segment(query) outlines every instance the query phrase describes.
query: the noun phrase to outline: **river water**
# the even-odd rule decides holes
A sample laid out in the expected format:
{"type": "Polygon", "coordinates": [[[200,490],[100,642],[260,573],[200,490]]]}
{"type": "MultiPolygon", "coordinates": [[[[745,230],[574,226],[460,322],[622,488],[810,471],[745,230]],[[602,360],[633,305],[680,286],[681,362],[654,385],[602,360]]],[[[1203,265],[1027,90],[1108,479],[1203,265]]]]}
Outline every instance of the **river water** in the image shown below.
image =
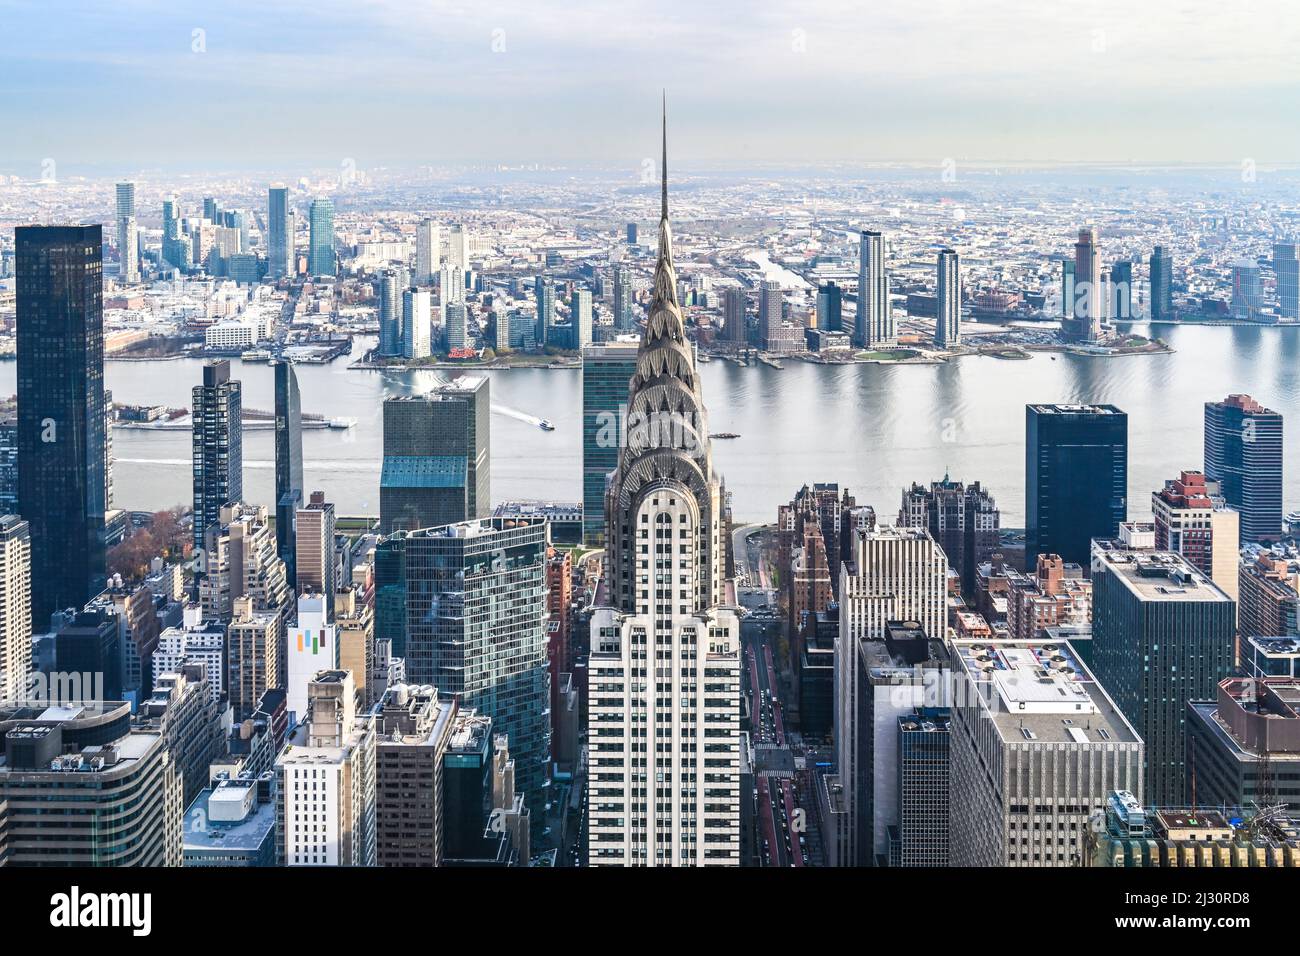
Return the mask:
{"type": "MultiPolygon", "coordinates": [[[[892,519],[904,484],[943,478],[983,482],[997,497],[1004,527],[1023,526],[1024,406],[1030,402],[1112,402],[1130,415],[1130,517],[1148,517],[1150,492],[1180,469],[1202,467],[1202,405],[1233,392],[1247,392],[1286,415],[1287,449],[1296,449],[1300,424],[1300,328],[1137,326],[1136,332],[1161,336],[1175,349],[1173,353],[1105,358],[1041,353],[1026,362],[974,356],[935,366],[822,366],[790,360],[781,371],[760,365],[744,368],[715,360],[701,367],[711,432],[739,432],[740,438],[713,442],[715,467],[724,475],[738,520],[774,521],[777,507],[806,482],[836,481],[892,519]]],[[[541,498],[576,501],[581,499],[581,374],[578,370],[512,369],[490,372],[493,404],[503,407],[492,420],[492,499],[541,498]],[[557,430],[544,433],[528,416],[549,418],[557,430]]],[[[304,412],[357,419],[356,428],[304,432],[305,477],[308,489],[323,489],[342,515],[377,514],[383,398],[427,389],[445,376],[443,371],[393,372],[348,370],[346,357],[332,364],[297,366],[304,412]]],[[[189,432],[161,433],[115,429],[115,505],[133,510],[156,509],[191,501],[189,432]]],[[[190,406],[190,388],[201,379],[201,360],[107,363],[106,382],[118,403],[190,406]]],[[[245,498],[270,505],[273,497],[273,432],[259,429],[244,435],[245,498]]],[[[233,375],[243,381],[245,407],[273,409],[272,371],[268,365],[233,362],[233,375]]],[[[1300,506],[1300,469],[1287,468],[1285,491],[1286,510],[1300,506]]],[[[14,394],[16,363],[0,363],[0,390],[14,394]]]]}

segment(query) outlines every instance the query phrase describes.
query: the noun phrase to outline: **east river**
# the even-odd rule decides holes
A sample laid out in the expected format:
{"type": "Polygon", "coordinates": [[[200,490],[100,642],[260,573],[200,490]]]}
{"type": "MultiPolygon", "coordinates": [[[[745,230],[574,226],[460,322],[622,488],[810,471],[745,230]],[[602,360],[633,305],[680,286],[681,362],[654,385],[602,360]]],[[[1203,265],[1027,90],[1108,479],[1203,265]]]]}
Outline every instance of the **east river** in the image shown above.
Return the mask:
{"type": "MultiPolygon", "coordinates": [[[[1028,402],[1113,403],[1129,413],[1131,518],[1148,516],[1150,492],[1181,469],[1202,467],[1202,403],[1243,391],[1285,414],[1287,449],[1300,448],[1300,328],[1137,326],[1134,331],[1161,337],[1174,348],[1170,353],[1108,358],[1037,352],[1029,361],[969,356],[942,365],[908,366],[851,365],[824,366],[787,359],[781,371],[760,364],[744,368],[716,360],[700,366],[711,432],[735,432],[741,437],[713,442],[715,466],[725,478],[738,520],[767,522],[804,482],[835,481],[892,520],[904,484],[943,478],[983,482],[997,497],[1004,527],[1023,526],[1024,406],[1028,402]]],[[[539,498],[574,501],[581,499],[581,371],[519,368],[487,372],[495,411],[492,421],[492,499],[539,498]],[[528,416],[550,419],[556,430],[543,432],[528,416]]],[[[393,372],[347,369],[347,356],[331,364],[297,366],[304,412],[357,420],[351,430],[311,430],[303,433],[307,488],[324,490],[343,515],[377,514],[384,397],[427,390],[453,371],[393,372]]],[[[116,428],[114,432],[115,506],[150,511],[191,500],[189,431],[154,432],[116,428]]],[[[202,379],[200,359],[154,362],[108,361],[105,381],[118,403],[191,406],[191,387],[202,379]]],[[[245,499],[271,504],[273,494],[273,433],[270,429],[244,432],[245,499]]],[[[233,374],[243,382],[245,407],[273,410],[272,370],[268,364],[233,362],[233,374]]],[[[1300,506],[1300,470],[1287,465],[1285,509],[1300,506]]],[[[15,392],[16,363],[0,363],[0,389],[15,392]]]]}

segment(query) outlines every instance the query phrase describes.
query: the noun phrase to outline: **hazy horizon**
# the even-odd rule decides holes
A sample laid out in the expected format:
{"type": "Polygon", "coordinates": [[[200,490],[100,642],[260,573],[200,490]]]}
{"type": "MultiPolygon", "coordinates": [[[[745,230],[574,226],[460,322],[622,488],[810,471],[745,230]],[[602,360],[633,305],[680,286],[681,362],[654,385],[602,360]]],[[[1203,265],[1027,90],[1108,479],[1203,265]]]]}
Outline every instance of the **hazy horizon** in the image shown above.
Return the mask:
{"type": "Polygon", "coordinates": [[[336,168],[345,157],[359,168],[476,165],[604,166],[634,169],[656,151],[659,90],[668,88],[673,158],[684,167],[900,163],[1136,164],[1288,165],[1300,160],[1300,137],[1291,108],[1300,89],[1295,17],[1281,0],[1226,5],[1198,0],[1142,5],[943,0],[917,8],[840,1],[700,4],[630,0],[613,9],[595,0],[567,4],[563,14],[516,0],[490,5],[389,0],[290,0],[270,6],[240,0],[189,11],[157,0],[128,0],[108,6],[0,0],[0,124],[7,130],[0,168],[27,179],[49,157],[67,174],[77,169],[243,170],[336,168]]]}

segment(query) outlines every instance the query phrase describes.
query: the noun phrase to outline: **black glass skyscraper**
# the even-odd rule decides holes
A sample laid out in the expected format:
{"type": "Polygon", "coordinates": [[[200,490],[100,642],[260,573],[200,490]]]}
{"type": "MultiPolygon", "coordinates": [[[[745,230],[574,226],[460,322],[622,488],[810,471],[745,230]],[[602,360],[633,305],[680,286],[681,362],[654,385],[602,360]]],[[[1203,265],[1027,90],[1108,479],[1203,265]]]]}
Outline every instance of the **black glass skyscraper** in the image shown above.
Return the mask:
{"type": "Polygon", "coordinates": [[[105,574],[104,522],[106,442],[103,376],[102,238],[101,225],[58,227],[30,226],[16,227],[18,496],[21,515],[30,523],[33,622],[43,630],[52,611],[81,606],[104,586],[105,574]]]}
{"type": "Polygon", "coordinates": [[[1168,321],[1174,318],[1172,302],[1172,260],[1165,252],[1162,246],[1156,246],[1149,261],[1150,313],[1152,321],[1168,321]]]}
{"type": "Polygon", "coordinates": [[[842,314],[842,290],[833,282],[827,282],[819,288],[816,306],[818,328],[827,331],[842,331],[843,327],[842,314]]]}
{"type": "Polygon", "coordinates": [[[1135,318],[1132,306],[1132,263],[1127,261],[1119,261],[1112,265],[1110,273],[1110,318],[1114,320],[1127,321],[1135,318]]]}
{"type": "Polygon", "coordinates": [[[1058,554],[1065,562],[1089,566],[1091,538],[1114,538],[1119,524],[1127,520],[1127,415],[1113,405],[1028,405],[1026,409],[1026,567],[1034,567],[1038,554],[1058,554]]]}
{"type": "Polygon", "coordinates": [[[275,420],[275,479],[277,552],[285,563],[289,581],[296,581],[295,534],[296,511],[304,503],[304,490],[302,464],[302,440],[300,392],[292,364],[282,360],[274,364],[275,420]]]}
{"type": "Polygon", "coordinates": [[[221,506],[242,499],[242,391],[240,381],[230,379],[230,362],[224,359],[207,363],[203,370],[203,384],[193,388],[193,525],[196,547],[203,547],[206,528],[218,523],[221,506]]]}

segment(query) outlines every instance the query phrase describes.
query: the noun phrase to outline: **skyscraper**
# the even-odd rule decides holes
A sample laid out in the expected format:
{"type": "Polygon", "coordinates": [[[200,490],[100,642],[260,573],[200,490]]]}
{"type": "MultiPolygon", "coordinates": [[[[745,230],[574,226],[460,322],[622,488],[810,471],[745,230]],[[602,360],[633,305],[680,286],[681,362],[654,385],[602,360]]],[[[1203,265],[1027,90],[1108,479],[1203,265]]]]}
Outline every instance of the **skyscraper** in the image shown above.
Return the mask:
{"type": "Polygon", "coordinates": [[[403,290],[402,297],[403,353],[407,359],[421,359],[431,356],[431,297],[428,289],[413,287],[403,290]]]}
{"type": "Polygon", "coordinates": [[[759,287],[758,324],[758,335],[760,343],[766,348],[775,340],[782,324],[784,308],[784,295],[780,282],[773,280],[763,280],[759,287]]]}
{"type": "Polygon", "coordinates": [[[441,236],[438,224],[433,219],[424,219],[418,225],[416,231],[416,255],[415,282],[420,285],[431,285],[439,273],[441,262],[440,246],[441,236]]]}
{"type": "Polygon", "coordinates": [[[286,641],[285,684],[288,711],[300,720],[307,716],[308,694],[309,686],[316,674],[322,670],[339,669],[341,662],[340,649],[335,628],[330,622],[333,612],[333,600],[318,591],[299,594],[296,603],[296,624],[288,628],[286,641]]]}
{"type": "Polygon", "coordinates": [[[297,558],[296,587],[299,592],[314,592],[325,597],[324,613],[326,620],[334,619],[334,598],[339,586],[336,569],[335,548],[336,519],[334,505],[326,501],[323,491],[313,491],[307,504],[299,509],[296,520],[296,552],[297,558]]]}
{"type": "Polygon", "coordinates": [[[613,267],[613,313],[615,330],[619,332],[625,332],[634,328],[634,321],[632,315],[632,301],[634,292],[629,271],[626,266],[620,264],[613,267]]]}
{"type": "Polygon", "coordinates": [[[580,350],[592,342],[592,295],[589,289],[583,288],[574,289],[571,298],[571,318],[572,340],[570,346],[576,350],[580,350]]]}
{"type": "Polygon", "coordinates": [[[1195,471],[1182,471],[1178,478],[1165,481],[1163,488],[1153,492],[1151,504],[1154,522],[1156,549],[1176,552],[1210,578],[1230,597],[1237,601],[1239,578],[1240,513],[1225,504],[1216,485],[1207,483],[1203,474],[1195,471]]]}
{"type": "MultiPolygon", "coordinates": [[[[834,653],[834,722],[839,782],[843,788],[845,824],[840,835],[840,865],[865,866],[883,864],[890,850],[890,829],[899,826],[897,719],[920,707],[946,707],[950,702],[947,675],[949,665],[942,637],[932,637],[916,622],[882,618],[869,632],[861,629],[845,640],[841,613],[841,630],[834,653]]],[[[931,569],[928,561],[919,567],[910,565],[912,571],[928,577],[931,569]]],[[[869,571],[878,580],[883,567],[869,571]]],[[[942,553],[938,553],[938,566],[942,570],[942,553]]],[[[923,540],[924,531],[911,540],[923,540]]],[[[930,541],[931,553],[939,552],[930,541]]],[[[876,548],[868,544],[868,555],[876,548]]],[[[894,550],[892,542],[884,550],[894,550]]]]}
{"type": "Polygon", "coordinates": [[[1073,259],[1062,259],[1061,286],[1061,304],[1062,326],[1063,332],[1068,331],[1073,316],[1074,304],[1075,264],[1073,259]]]}
{"type": "Polygon", "coordinates": [[[295,270],[293,263],[293,237],[290,228],[291,213],[288,188],[278,184],[270,187],[268,191],[268,239],[267,243],[268,273],[273,279],[292,274],[295,270]]]}
{"type": "Polygon", "coordinates": [[[463,302],[465,297],[465,269],[448,260],[441,265],[439,280],[439,303],[444,308],[453,303],[463,302]]]}
{"type": "Polygon", "coordinates": [[[1250,260],[1242,260],[1232,264],[1232,289],[1231,310],[1234,318],[1252,321],[1259,318],[1263,306],[1259,264],[1250,260]]]}
{"type": "Polygon", "coordinates": [[[582,350],[583,428],[583,542],[589,546],[603,546],[605,542],[605,520],[604,499],[607,476],[617,468],[624,427],[629,383],[636,370],[638,344],[633,336],[620,340],[589,345],[582,350]]]}
{"type": "Polygon", "coordinates": [[[950,646],[955,682],[951,729],[951,866],[1076,867],[1086,849],[1090,816],[1113,788],[1140,790],[1144,741],[1122,708],[1106,692],[1110,685],[1099,673],[1096,679],[1071,645],[983,639],[953,641],[950,646]]]}
{"type": "Polygon", "coordinates": [[[1098,237],[1096,226],[1080,228],[1075,246],[1075,262],[1072,309],[1069,320],[1062,324],[1067,340],[1090,343],[1098,341],[1101,334],[1101,322],[1103,314],[1101,264],[1097,244],[1098,237]]]}
{"type": "Polygon", "coordinates": [[[378,866],[437,866],[443,863],[445,815],[443,793],[443,765],[452,736],[465,719],[455,697],[441,697],[434,687],[400,684],[386,690],[375,712],[377,739],[378,866]]]}
{"type": "Polygon", "coordinates": [[[1275,243],[1273,247],[1273,261],[1275,274],[1279,316],[1284,319],[1300,319],[1300,252],[1300,248],[1295,241],[1282,243],[1275,243]]]}
{"type": "Polygon", "coordinates": [[[30,726],[26,740],[13,740],[0,770],[0,804],[8,809],[0,821],[0,845],[8,849],[8,866],[145,867],[179,866],[181,862],[181,833],[184,810],[180,764],[164,733],[133,726],[129,702],[107,700],[99,708],[52,708],[42,716],[43,727],[31,727],[31,706],[0,707],[0,727],[30,726]],[[124,759],[86,759],[81,751],[93,747],[99,756],[122,755],[124,759]]]}
{"type": "Polygon", "coordinates": [[[490,506],[490,393],[486,376],[463,376],[424,396],[393,397],[384,402],[384,457],[380,488],[380,529],[382,533],[438,526],[485,516],[490,506]]]}
{"type": "Polygon", "coordinates": [[[1186,753],[1185,726],[1188,701],[1213,699],[1219,682],[1230,675],[1234,663],[1235,603],[1207,577],[1175,553],[1131,546],[1127,541],[1095,540],[1091,559],[1093,588],[1093,657],[1097,676],[1145,742],[1144,792],[1146,801],[1160,805],[1181,805],[1185,795],[1186,753]]]}
{"type": "Polygon", "coordinates": [[[966,486],[945,476],[944,480],[931,483],[928,489],[916,483],[903,491],[898,523],[900,527],[925,527],[943,550],[951,567],[959,573],[964,593],[974,597],[976,569],[1000,549],[1000,514],[994,498],[979,482],[966,486]]]}
{"type": "Polygon", "coordinates": [[[443,307],[442,313],[446,348],[448,352],[468,347],[469,341],[467,325],[468,321],[467,305],[462,302],[454,302],[443,307]]]}
{"type": "Polygon", "coordinates": [[[606,496],[606,570],[611,607],[597,610],[592,619],[588,734],[593,743],[588,780],[591,865],[740,865],[739,619],[722,607],[725,548],[722,483],[713,472],[707,421],[693,355],[678,302],[668,211],[665,116],[659,243],[650,307],[627,397],[627,437],[606,496]],[[654,654],[654,693],[645,682],[649,655],[654,654]]]}
{"type": "Polygon", "coordinates": [[[1165,252],[1162,246],[1155,246],[1149,261],[1150,311],[1152,321],[1171,321],[1174,317],[1172,294],[1172,260],[1165,252]]]}
{"type": "Polygon", "coordinates": [[[274,364],[275,418],[275,485],[277,553],[285,563],[287,576],[293,581],[296,571],[294,547],[295,538],[294,527],[296,511],[302,503],[304,495],[300,393],[295,372],[290,361],[280,360],[274,364]]]}
{"type": "Polygon", "coordinates": [[[550,757],[549,684],[547,651],[545,565],[547,532],[544,520],[490,518],[397,534],[380,545],[381,549],[400,547],[404,552],[405,657],[408,680],[432,685],[491,718],[495,732],[507,734],[517,767],[516,782],[532,807],[544,807],[550,757]]]}
{"type": "Polygon", "coordinates": [[[0,516],[0,704],[24,700],[32,661],[31,566],[31,546],[28,523],[15,515],[0,516]]]}
{"type": "Polygon", "coordinates": [[[822,285],[818,291],[816,306],[817,328],[828,331],[841,331],[843,327],[842,314],[842,290],[832,281],[822,285]]]}
{"type": "Polygon", "coordinates": [[[554,282],[550,278],[543,276],[538,276],[535,281],[535,289],[537,313],[536,318],[536,340],[545,345],[553,346],[556,306],[556,299],[554,282]]]}
{"type": "Polygon", "coordinates": [[[950,773],[950,711],[945,708],[919,707],[898,718],[898,763],[899,823],[890,832],[889,863],[890,867],[945,867],[949,864],[950,773]]]}
{"type": "Polygon", "coordinates": [[[106,447],[103,372],[102,230],[100,225],[63,227],[19,226],[16,230],[18,461],[20,514],[29,524],[32,549],[32,615],[42,630],[53,610],[80,607],[103,588],[105,577],[104,513],[106,447]]]}
{"type": "Polygon", "coordinates": [[[747,344],[746,312],[747,298],[744,288],[730,287],[725,289],[723,294],[725,323],[724,332],[726,341],[740,347],[747,344]]]}
{"type": "Polygon", "coordinates": [[[1128,321],[1136,318],[1133,309],[1132,284],[1132,263],[1128,261],[1121,261],[1113,264],[1110,271],[1110,316],[1113,320],[1128,321]]]}
{"type": "Polygon", "coordinates": [[[448,263],[462,272],[468,268],[470,263],[470,239],[468,233],[462,224],[455,224],[451,226],[448,238],[448,263]]]}
{"type": "Polygon", "coordinates": [[[1026,567],[1033,566],[1039,554],[1057,554],[1067,563],[1088,565],[1092,537],[1112,538],[1127,515],[1127,415],[1113,405],[1026,405],[1026,567]]]}
{"type": "Polygon", "coordinates": [[[379,340],[378,351],[381,356],[400,356],[404,349],[403,304],[403,293],[406,287],[405,269],[384,269],[380,274],[377,292],[378,306],[379,340]]]}
{"type": "Polygon", "coordinates": [[[180,214],[176,198],[174,195],[164,198],[162,205],[162,229],[161,252],[163,269],[187,269],[189,265],[188,240],[182,235],[180,214]]]}
{"type": "Polygon", "coordinates": [[[376,743],[373,719],[355,714],[355,683],[349,671],[323,670],[309,683],[305,722],[296,728],[289,744],[275,761],[277,808],[277,855],[280,866],[374,866],[376,861],[376,743]],[[313,825],[299,821],[319,821],[313,825]]]}
{"type": "Polygon", "coordinates": [[[946,247],[938,253],[936,263],[937,274],[936,283],[936,319],[935,348],[944,349],[960,343],[961,291],[958,253],[946,247]]]}
{"type": "Polygon", "coordinates": [[[1248,395],[1234,394],[1219,402],[1206,402],[1204,416],[1205,478],[1218,483],[1225,502],[1241,513],[1241,542],[1261,542],[1275,540],[1281,535],[1283,507],[1283,415],[1265,407],[1248,395]]]}
{"type": "Polygon", "coordinates": [[[897,337],[890,308],[888,278],[885,266],[885,250],[883,233],[872,230],[862,230],[860,234],[857,309],[853,341],[858,348],[873,348],[895,344],[897,337]]]}
{"type": "Polygon", "coordinates": [[[193,387],[192,398],[193,531],[196,548],[203,548],[207,527],[220,524],[221,506],[243,499],[242,418],[242,387],[240,381],[230,379],[230,361],[223,359],[208,362],[203,368],[203,384],[193,387]]]}
{"type": "Polygon", "coordinates": [[[132,283],[140,281],[138,240],[135,201],[135,182],[122,182],[116,184],[116,211],[117,241],[120,265],[119,274],[123,282],[132,283]]]}
{"type": "Polygon", "coordinates": [[[319,198],[312,201],[309,208],[309,246],[308,269],[310,276],[336,276],[334,218],[334,206],[331,199],[319,198]]]}

